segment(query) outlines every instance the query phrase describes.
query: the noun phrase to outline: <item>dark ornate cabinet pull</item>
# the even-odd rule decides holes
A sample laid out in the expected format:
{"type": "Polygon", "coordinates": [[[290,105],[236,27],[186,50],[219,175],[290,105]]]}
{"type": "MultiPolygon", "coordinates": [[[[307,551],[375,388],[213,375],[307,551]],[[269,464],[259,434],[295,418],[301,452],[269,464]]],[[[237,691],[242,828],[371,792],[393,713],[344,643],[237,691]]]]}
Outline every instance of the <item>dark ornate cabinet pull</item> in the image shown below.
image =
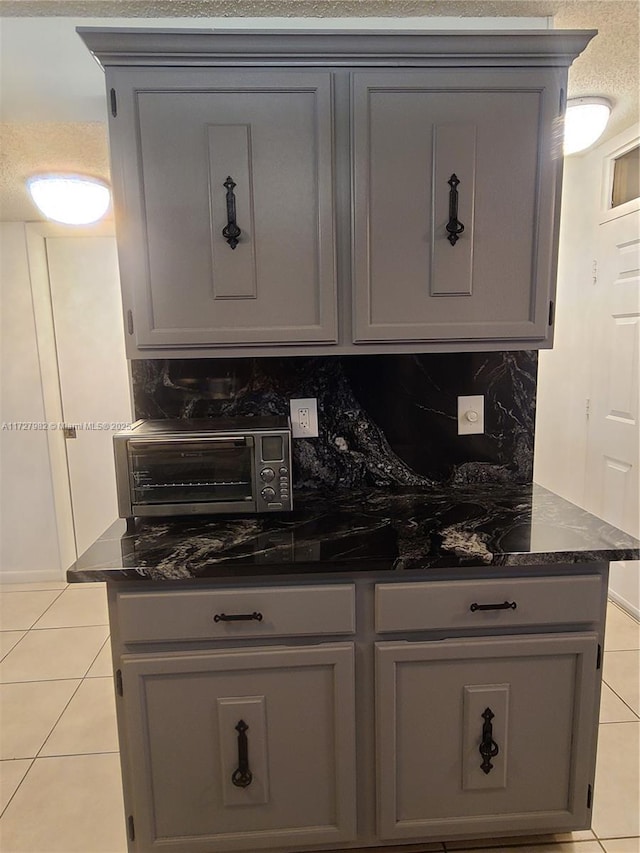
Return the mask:
{"type": "Polygon", "coordinates": [[[464,232],[464,225],[458,219],[458,193],[457,188],[460,182],[454,172],[451,176],[448,182],[450,187],[449,202],[449,220],[446,226],[446,230],[448,234],[447,238],[453,247],[458,240],[460,235],[464,232]]]}
{"type": "Polygon", "coordinates": [[[259,622],[263,620],[263,616],[261,612],[254,612],[250,614],[232,614],[228,615],[223,613],[214,615],[214,622],[250,621],[254,620],[259,622]]]}
{"type": "Polygon", "coordinates": [[[490,760],[499,754],[499,747],[492,738],[492,725],[491,721],[495,716],[488,706],[483,713],[482,716],[485,721],[483,725],[482,734],[482,740],[479,747],[479,751],[483,759],[481,768],[486,775],[494,768],[490,760]]]}
{"type": "Polygon", "coordinates": [[[223,185],[227,189],[226,197],[227,215],[228,223],[221,233],[228,243],[231,249],[235,249],[238,244],[241,231],[236,222],[236,202],[235,195],[233,191],[237,185],[229,175],[223,185]]]}
{"type": "Polygon", "coordinates": [[[251,784],[252,780],[252,774],[249,768],[248,753],[248,741],[246,733],[249,727],[243,720],[240,720],[235,728],[238,733],[238,767],[232,775],[232,782],[236,787],[245,788],[251,784]]]}
{"type": "Polygon", "coordinates": [[[475,602],[471,604],[469,608],[471,612],[493,610],[503,610],[510,609],[514,610],[518,607],[516,602],[503,601],[503,603],[491,604],[479,604],[475,602]]]}

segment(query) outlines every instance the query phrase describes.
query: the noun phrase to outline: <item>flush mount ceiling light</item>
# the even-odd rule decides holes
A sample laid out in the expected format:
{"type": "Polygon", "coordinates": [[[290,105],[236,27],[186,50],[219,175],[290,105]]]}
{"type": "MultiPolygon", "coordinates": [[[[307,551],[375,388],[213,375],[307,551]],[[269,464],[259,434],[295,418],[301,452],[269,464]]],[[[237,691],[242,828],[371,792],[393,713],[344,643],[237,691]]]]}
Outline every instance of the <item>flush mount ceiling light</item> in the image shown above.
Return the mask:
{"type": "Polygon", "coordinates": [[[605,130],[611,111],[611,103],[608,99],[601,97],[582,97],[568,100],[565,118],[564,152],[565,156],[587,149],[597,141],[605,130]]]}
{"type": "Polygon", "coordinates": [[[26,181],[27,187],[35,204],[47,219],[66,224],[79,225],[95,223],[105,215],[110,203],[110,188],[103,180],[87,176],[74,174],[49,174],[34,175],[26,181]]]}

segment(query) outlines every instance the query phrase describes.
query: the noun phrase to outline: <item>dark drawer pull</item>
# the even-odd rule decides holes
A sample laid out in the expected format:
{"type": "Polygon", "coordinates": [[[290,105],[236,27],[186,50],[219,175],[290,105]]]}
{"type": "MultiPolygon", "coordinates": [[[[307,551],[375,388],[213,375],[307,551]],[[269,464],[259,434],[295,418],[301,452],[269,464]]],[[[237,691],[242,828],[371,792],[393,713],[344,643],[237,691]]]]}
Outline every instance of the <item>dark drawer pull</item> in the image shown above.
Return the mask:
{"type": "Polygon", "coordinates": [[[516,602],[503,601],[503,603],[493,604],[479,604],[475,602],[471,604],[469,608],[471,612],[493,610],[505,610],[510,609],[515,610],[517,606],[516,602]]]}
{"type": "Polygon", "coordinates": [[[214,622],[251,621],[255,620],[259,622],[263,620],[263,616],[261,612],[254,612],[250,614],[234,614],[230,615],[222,613],[214,615],[214,622]]]}

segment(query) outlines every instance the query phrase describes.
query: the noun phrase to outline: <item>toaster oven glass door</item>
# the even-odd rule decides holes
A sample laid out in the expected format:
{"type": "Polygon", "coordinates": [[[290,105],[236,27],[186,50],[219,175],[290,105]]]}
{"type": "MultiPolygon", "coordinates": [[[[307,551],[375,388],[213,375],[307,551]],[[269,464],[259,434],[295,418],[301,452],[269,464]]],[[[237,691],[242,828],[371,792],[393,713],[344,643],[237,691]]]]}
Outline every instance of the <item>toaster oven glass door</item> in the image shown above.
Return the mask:
{"type": "Polygon", "coordinates": [[[251,436],[197,439],[133,440],[129,442],[129,467],[131,482],[132,503],[136,505],[148,505],[245,502],[253,500],[254,466],[253,440],[251,436]]]}

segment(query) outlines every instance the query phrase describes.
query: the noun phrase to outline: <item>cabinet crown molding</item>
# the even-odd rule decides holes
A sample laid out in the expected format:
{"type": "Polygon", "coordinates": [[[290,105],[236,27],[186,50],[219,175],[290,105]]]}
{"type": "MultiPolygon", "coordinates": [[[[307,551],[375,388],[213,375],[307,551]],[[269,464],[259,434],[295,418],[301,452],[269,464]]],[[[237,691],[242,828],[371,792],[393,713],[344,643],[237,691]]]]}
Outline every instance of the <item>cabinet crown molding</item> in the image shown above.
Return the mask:
{"type": "Polygon", "coordinates": [[[345,64],[354,65],[408,67],[486,66],[521,67],[569,67],[596,34],[598,30],[442,31],[427,32],[405,31],[381,32],[376,31],[256,30],[160,29],[78,27],[77,32],[101,66],[211,66],[228,64],[265,65],[339,66],[345,64]]]}

